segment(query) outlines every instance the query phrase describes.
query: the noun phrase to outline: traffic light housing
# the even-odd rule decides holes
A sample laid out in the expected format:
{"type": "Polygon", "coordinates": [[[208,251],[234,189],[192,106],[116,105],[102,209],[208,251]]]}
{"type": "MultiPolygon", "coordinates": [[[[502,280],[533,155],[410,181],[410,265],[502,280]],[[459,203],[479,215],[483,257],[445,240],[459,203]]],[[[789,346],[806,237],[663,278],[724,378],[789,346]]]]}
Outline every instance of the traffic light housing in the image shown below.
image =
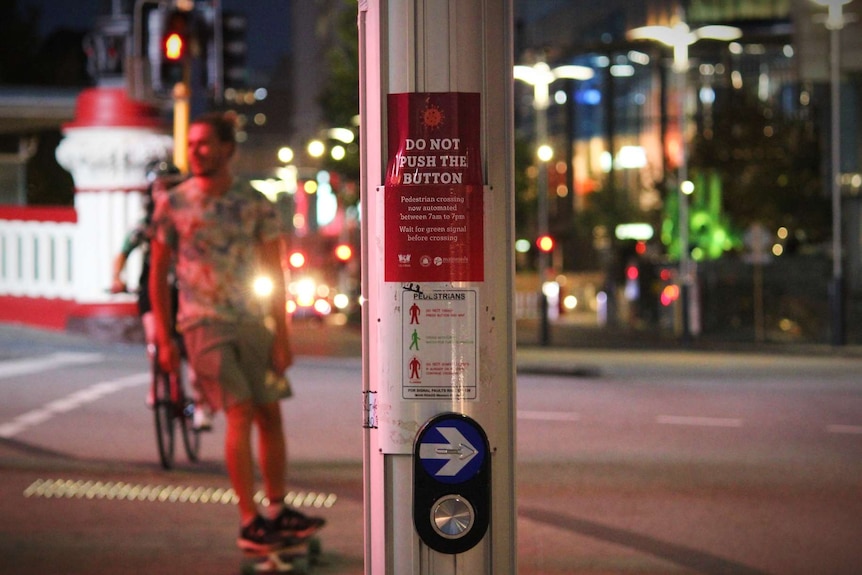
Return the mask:
{"type": "Polygon", "coordinates": [[[173,101],[176,85],[181,82],[188,86],[188,92],[199,86],[208,94],[220,101],[222,91],[221,8],[217,2],[180,2],[176,0],[137,0],[133,25],[134,35],[131,62],[126,75],[130,94],[136,99],[149,101],[163,105],[173,101]]]}
{"type": "Polygon", "coordinates": [[[84,37],[83,47],[87,62],[87,72],[97,83],[110,82],[123,78],[126,72],[127,61],[132,44],[128,38],[131,24],[127,20],[119,18],[101,19],[95,29],[84,37]]]}
{"type": "Polygon", "coordinates": [[[246,15],[226,11],[222,15],[222,69],[224,88],[242,88],[247,86],[247,34],[248,24],[246,15]]]}
{"type": "Polygon", "coordinates": [[[160,46],[160,75],[161,85],[164,90],[171,90],[175,84],[185,81],[186,71],[189,61],[191,48],[190,41],[191,18],[189,12],[175,9],[166,11],[160,46]]]}

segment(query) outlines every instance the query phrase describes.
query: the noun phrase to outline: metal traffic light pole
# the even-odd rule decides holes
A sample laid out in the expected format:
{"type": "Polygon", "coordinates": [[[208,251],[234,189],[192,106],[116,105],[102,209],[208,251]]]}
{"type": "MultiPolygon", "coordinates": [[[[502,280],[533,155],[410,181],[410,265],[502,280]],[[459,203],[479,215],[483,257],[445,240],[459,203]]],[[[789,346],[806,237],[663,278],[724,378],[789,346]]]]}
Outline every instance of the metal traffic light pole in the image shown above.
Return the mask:
{"type": "Polygon", "coordinates": [[[363,336],[365,571],[368,575],[508,575],[516,572],[514,465],[514,324],[513,319],[514,253],[512,0],[431,2],[359,0],[362,252],[363,336]]]}
{"type": "MultiPolygon", "coordinates": [[[[127,64],[127,79],[130,95],[135,99],[164,102],[169,98],[173,114],[173,135],[174,139],[173,162],[184,174],[187,170],[187,139],[192,94],[191,81],[192,36],[190,23],[195,6],[193,0],[176,0],[169,2],[162,0],[136,0],[133,11],[133,49],[127,64]],[[165,66],[179,67],[180,73],[178,80],[165,83],[165,66]],[[183,30],[175,30],[170,27],[173,18],[178,16],[185,18],[183,30]],[[166,41],[171,32],[179,33],[171,46],[166,45],[166,41]],[[176,50],[176,54],[170,54],[170,50],[176,50]]],[[[220,8],[218,0],[211,0],[217,15],[220,8]]]]}
{"type": "MultiPolygon", "coordinates": [[[[188,131],[190,119],[191,85],[191,38],[187,27],[184,35],[181,36],[181,52],[182,78],[172,87],[174,151],[173,155],[174,163],[183,174],[188,172],[187,154],[188,146],[188,131]]],[[[193,0],[175,0],[175,9],[189,16],[195,7],[193,0]]]]}
{"type": "Polygon", "coordinates": [[[190,111],[191,89],[189,78],[190,74],[189,70],[190,65],[187,61],[184,65],[184,79],[174,85],[172,93],[173,101],[173,132],[174,140],[173,161],[177,168],[185,175],[188,171],[187,151],[188,147],[188,131],[190,119],[190,111]]]}

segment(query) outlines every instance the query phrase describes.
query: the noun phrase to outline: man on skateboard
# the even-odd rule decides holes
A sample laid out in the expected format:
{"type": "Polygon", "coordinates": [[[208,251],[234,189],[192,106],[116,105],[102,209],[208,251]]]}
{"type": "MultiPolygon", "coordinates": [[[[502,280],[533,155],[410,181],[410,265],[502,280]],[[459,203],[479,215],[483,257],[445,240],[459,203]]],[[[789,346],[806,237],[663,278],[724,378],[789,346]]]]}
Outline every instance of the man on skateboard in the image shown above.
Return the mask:
{"type": "Polygon", "coordinates": [[[161,367],[171,372],[179,367],[179,354],[171,334],[170,295],[167,275],[174,257],[180,294],[177,324],[183,335],[189,358],[207,402],[215,410],[224,409],[226,418],[225,459],[231,484],[239,500],[240,526],[238,545],[246,552],[265,553],[308,538],[323,526],[325,520],[306,516],[284,505],[287,456],[280,406],[283,388],[266,385],[268,370],[280,376],[292,363],[286,314],[284,277],[281,266],[281,225],[273,204],[256,191],[235,184],[229,165],[236,149],[234,119],[221,114],[207,114],[191,122],[188,135],[189,178],[158,199],[153,218],[150,289],[156,326],[156,339],[161,367]],[[269,505],[260,511],[254,501],[254,465],[251,441],[253,425],[258,429],[260,468],[269,505]],[[252,294],[251,283],[257,274],[265,272],[275,287],[266,306],[252,294]]]}

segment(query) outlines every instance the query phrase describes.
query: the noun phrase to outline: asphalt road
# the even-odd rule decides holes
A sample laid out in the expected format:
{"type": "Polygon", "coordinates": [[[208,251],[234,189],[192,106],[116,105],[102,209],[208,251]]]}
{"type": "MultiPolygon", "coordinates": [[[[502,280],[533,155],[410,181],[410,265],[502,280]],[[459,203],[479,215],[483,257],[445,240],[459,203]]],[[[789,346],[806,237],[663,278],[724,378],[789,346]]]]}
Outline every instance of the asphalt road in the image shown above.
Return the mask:
{"type": "MultiPolygon", "coordinates": [[[[862,557],[862,359],[854,353],[812,350],[753,353],[631,348],[620,351],[598,348],[520,348],[517,411],[518,542],[519,572],[526,575],[647,573],[858,574],[862,557]]],[[[164,473],[157,464],[151,412],[144,407],[147,365],[139,345],[107,345],[83,338],[0,325],[0,574],[147,573],[238,573],[243,560],[234,547],[236,513],[231,504],[222,502],[226,482],[221,454],[221,420],[204,440],[203,461],[164,473]]],[[[323,562],[315,573],[362,574],[362,494],[359,351],[357,333],[307,326],[298,332],[300,357],[291,374],[296,394],[284,407],[290,441],[290,486],[296,502],[330,519],[323,537],[323,562]]]]}

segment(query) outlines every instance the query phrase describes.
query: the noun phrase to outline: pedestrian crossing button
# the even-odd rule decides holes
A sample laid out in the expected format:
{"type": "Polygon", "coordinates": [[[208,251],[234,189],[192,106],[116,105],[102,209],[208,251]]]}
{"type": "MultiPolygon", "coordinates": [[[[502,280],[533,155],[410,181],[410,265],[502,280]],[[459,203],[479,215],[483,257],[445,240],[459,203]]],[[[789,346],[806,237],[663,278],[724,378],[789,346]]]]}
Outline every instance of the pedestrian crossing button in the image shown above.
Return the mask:
{"type": "Polygon", "coordinates": [[[475,510],[468,500],[457,494],[447,494],[439,499],[432,505],[431,520],[434,531],[440,536],[447,539],[458,539],[468,534],[475,522],[475,510]]]}

